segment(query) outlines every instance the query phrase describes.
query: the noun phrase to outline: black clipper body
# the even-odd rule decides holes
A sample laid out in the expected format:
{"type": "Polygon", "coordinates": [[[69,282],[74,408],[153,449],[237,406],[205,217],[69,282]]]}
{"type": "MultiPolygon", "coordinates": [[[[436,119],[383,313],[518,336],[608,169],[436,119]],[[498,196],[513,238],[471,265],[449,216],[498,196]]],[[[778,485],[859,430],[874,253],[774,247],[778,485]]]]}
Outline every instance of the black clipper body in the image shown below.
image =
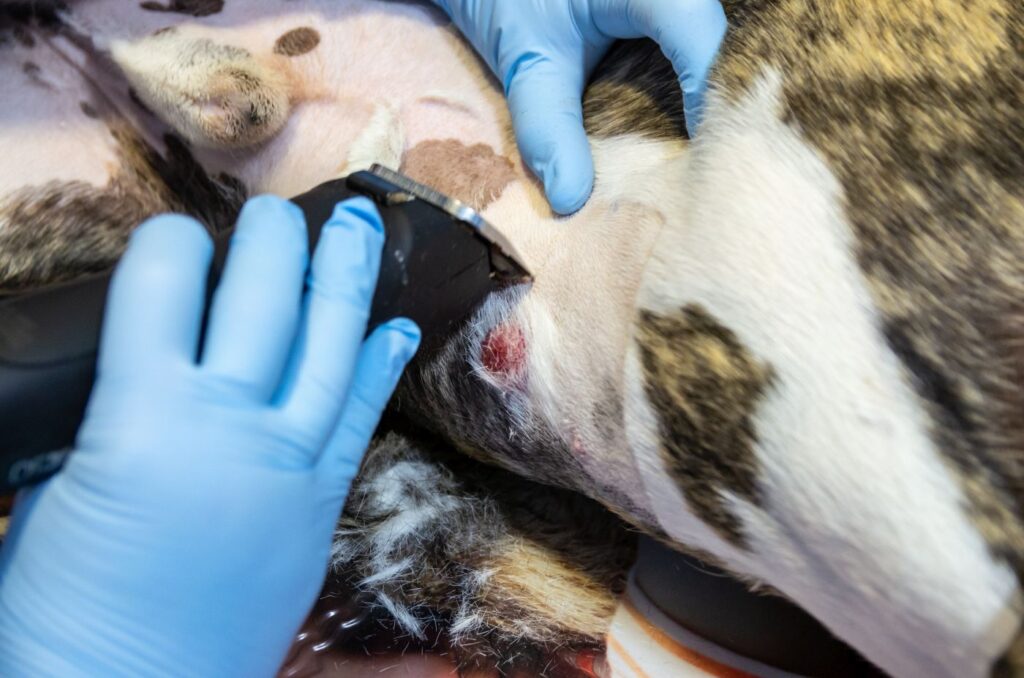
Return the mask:
{"type": "MultiPolygon", "coordinates": [[[[428,352],[456,329],[491,292],[506,285],[529,281],[529,275],[503,237],[470,208],[390,170],[376,166],[369,171],[328,182],[292,199],[305,213],[312,253],[322,228],[338,202],[359,195],[373,199],[381,213],[386,236],[379,277],[371,309],[368,331],[397,316],[413,319],[423,331],[423,351],[428,352]]],[[[0,296],[0,495],[41,480],[56,471],[72,446],[94,381],[98,342],[111,270],[67,283],[12,296],[0,296]]],[[[211,294],[225,262],[231,232],[217,234],[209,290],[211,294]]]]}

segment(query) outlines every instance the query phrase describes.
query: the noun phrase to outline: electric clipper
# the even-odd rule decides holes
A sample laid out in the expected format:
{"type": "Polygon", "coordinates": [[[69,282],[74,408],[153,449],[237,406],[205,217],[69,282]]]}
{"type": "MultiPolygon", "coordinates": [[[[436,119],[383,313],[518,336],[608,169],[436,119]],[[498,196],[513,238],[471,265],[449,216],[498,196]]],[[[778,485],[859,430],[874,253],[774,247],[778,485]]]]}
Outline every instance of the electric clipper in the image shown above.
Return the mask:
{"type": "MultiPolygon", "coordinates": [[[[490,292],[505,286],[530,281],[530,275],[507,240],[470,207],[386,168],[378,167],[325,183],[291,200],[305,212],[312,253],[323,225],[338,202],[359,195],[371,198],[380,210],[386,234],[379,277],[371,308],[368,331],[394,317],[408,317],[418,324],[424,337],[421,350],[428,353],[461,325],[490,292]]],[[[97,348],[111,270],[69,282],[12,296],[0,296],[0,495],[44,479],[57,470],[72,447],[94,382],[97,348]]],[[[215,235],[215,250],[208,288],[208,301],[224,266],[231,230],[215,235]]]]}

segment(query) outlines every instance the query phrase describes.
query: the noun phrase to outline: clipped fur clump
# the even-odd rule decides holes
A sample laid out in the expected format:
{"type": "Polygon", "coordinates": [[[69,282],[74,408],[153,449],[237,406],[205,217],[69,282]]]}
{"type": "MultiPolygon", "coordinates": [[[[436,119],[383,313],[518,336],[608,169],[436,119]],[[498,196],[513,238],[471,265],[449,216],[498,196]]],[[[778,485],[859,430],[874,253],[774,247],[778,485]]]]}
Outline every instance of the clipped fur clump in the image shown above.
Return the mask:
{"type": "Polygon", "coordinates": [[[515,668],[540,674],[554,651],[599,648],[615,608],[616,597],[634,553],[634,539],[611,514],[584,498],[537,485],[390,433],[372,447],[363,465],[360,484],[353,489],[337,532],[332,562],[335,575],[347,579],[371,602],[380,621],[421,641],[441,631],[462,666],[515,668]]]}

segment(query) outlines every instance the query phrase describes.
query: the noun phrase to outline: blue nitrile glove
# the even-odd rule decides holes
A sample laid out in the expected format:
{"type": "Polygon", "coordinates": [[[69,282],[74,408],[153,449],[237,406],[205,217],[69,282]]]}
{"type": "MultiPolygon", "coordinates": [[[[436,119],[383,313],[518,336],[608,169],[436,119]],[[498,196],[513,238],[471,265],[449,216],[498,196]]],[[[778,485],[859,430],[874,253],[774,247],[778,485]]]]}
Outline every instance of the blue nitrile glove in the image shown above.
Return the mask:
{"type": "Polygon", "coordinates": [[[543,182],[553,209],[566,215],[582,207],[592,190],[594,173],[593,162],[582,123],[581,96],[590,73],[617,38],[650,37],[658,43],[679,74],[688,128],[692,135],[701,118],[707,75],[726,31],[726,18],[719,0],[434,0],[451,18],[502,81],[513,118],[515,131],[524,159],[543,182]]]}
{"type": "Polygon", "coordinates": [[[418,329],[409,321],[396,319],[363,340],[383,242],[381,220],[370,201],[360,198],[340,205],[325,228],[310,268],[304,219],[298,207],[276,197],[259,197],[245,205],[213,305],[202,358],[195,361],[212,242],[196,221],[180,216],[158,216],[137,229],[113,280],[102,338],[96,383],[74,452],[60,474],[21,498],[0,564],[0,676],[269,676],[275,673],[324,580],[335,521],[382,410],[418,342],[418,329]]]}

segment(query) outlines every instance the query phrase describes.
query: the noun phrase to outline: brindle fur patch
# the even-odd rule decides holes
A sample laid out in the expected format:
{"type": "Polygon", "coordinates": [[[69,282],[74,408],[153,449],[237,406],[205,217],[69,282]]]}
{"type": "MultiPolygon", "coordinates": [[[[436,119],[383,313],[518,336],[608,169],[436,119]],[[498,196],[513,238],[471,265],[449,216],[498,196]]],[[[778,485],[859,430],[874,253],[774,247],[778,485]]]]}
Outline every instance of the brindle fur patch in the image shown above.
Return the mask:
{"type": "Polygon", "coordinates": [[[647,311],[641,312],[637,328],[637,338],[645,373],[646,391],[659,422],[662,455],[668,470],[697,514],[724,537],[739,545],[745,543],[740,523],[723,502],[723,493],[728,492],[753,503],[758,503],[757,463],[753,448],[756,438],[752,416],[772,382],[772,371],[753,357],[731,330],[722,325],[701,307],[690,305],[671,315],[660,315],[647,311]]]}
{"type": "Polygon", "coordinates": [[[82,182],[52,182],[38,186],[27,186],[0,199],[0,291],[9,292],[65,280],[108,268],[122,251],[132,230],[147,217],[166,211],[184,212],[198,219],[210,228],[218,230],[231,225],[245,197],[245,190],[238,181],[224,174],[213,179],[198,165],[182,142],[173,136],[166,137],[167,152],[164,156],[144,143],[130,130],[114,126],[112,133],[118,141],[121,165],[118,171],[106,186],[98,187],[82,182]]]}
{"type": "Polygon", "coordinates": [[[275,43],[273,51],[277,54],[294,57],[308,53],[317,47],[321,39],[320,34],[312,28],[308,27],[300,27],[291,30],[282,35],[275,43]]]}
{"type": "Polygon", "coordinates": [[[500,197],[504,190],[516,177],[514,166],[506,157],[496,154],[490,146],[480,143],[468,146],[454,139],[424,141],[407,151],[402,158],[401,172],[481,211],[500,197]]]}
{"type": "Polygon", "coordinates": [[[655,139],[676,139],[687,138],[682,93],[672,66],[655,43],[648,40],[622,42],[613,48],[594,74],[594,82],[587,90],[584,99],[584,120],[587,133],[600,139],[629,134],[638,134],[655,139]]]}
{"type": "MultiPolygon", "coordinates": [[[[714,75],[729,97],[739,97],[766,67],[783,75],[783,116],[826,160],[844,190],[846,216],[854,232],[859,263],[882,317],[886,337],[931,418],[931,436],[964,487],[972,517],[994,556],[1007,562],[1022,580],[1024,561],[1024,398],[1021,312],[1024,295],[1024,32],[1024,4],[1016,0],[933,0],[864,2],[850,0],[810,3],[799,0],[725,3],[745,20],[728,35],[714,75]]],[[[1000,670],[1024,672],[1023,662],[1000,670]]]]}

